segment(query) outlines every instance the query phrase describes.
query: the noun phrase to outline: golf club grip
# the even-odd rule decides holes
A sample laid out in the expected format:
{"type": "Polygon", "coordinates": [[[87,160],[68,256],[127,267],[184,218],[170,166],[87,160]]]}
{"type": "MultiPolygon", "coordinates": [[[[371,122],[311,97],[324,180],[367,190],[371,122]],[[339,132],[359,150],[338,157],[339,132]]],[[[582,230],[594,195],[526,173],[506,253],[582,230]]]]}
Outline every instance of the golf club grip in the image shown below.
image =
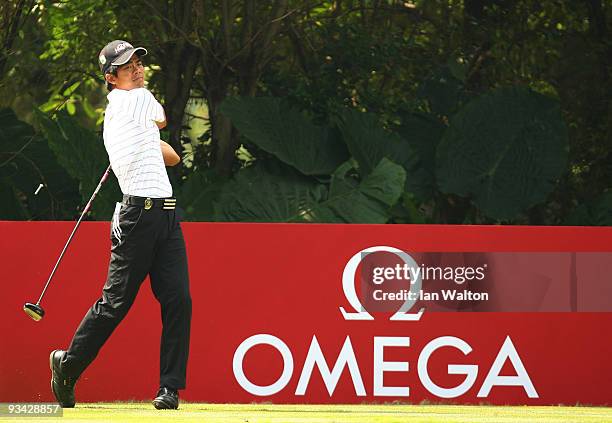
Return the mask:
{"type": "Polygon", "coordinates": [[[40,304],[45,293],[68,247],[82,220],[85,215],[89,210],[93,201],[101,188],[101,187],[108,177],[112,166],[109,165],[93,193],[91,197],[80,216],[67,241],[57,261],[39,298],[37,304],[40,304]]]}

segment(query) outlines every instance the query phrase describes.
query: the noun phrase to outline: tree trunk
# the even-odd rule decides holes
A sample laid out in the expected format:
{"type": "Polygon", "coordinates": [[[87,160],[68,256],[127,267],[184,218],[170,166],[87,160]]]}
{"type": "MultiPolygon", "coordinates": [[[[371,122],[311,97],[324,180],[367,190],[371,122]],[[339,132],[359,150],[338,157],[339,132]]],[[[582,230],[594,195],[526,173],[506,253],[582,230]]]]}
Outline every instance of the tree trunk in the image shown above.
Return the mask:
{"type": "Polygon", "coordinates": [[[483,76],[489,61],[489,52],[492,46],[487,33],[487,16],[485,10],[485,5],[489,3],[489,0],[465,0],[464,4],[463,23],[463,40],[464,52],[470,59],[470,68],[466,80],[466,84],[473,92],[481,92],[487,89],[487,84],[483,76]]]}
{"type": "Polygon", "coordinates": [[[217,173],[227,177],[231,175],[237,144],[236,135],[230,120],[219,111],[220,106],[227,96],[227,84],[224,82],[216,85],[208,84],[208,94],[207,98],[213,143],[214,147],[213,152],[213,166],[217,173]]]}
{"type": "Polygon", "coordinates": [[[5,76],[7,61],[20,26],[23,12],[25,5],[25,0],[19,0],[15,6],[14,15],[10,17],[9,3],[7,2],[3,7],[4,16],[2,16],[2,32],[4,32],[1,40],[0,55],[0,77],[5,76]]]}
{"type": "MultiPolygon", "coordinates": [[[[181,157],[182,155],[181,132],[182,132],[185,109],[190,96],[194,76],[200,57],[200,50],[194,46],[189,38],[189,33],[193,25],[193,4],[192,0],[176,1],[171,4],[167,2],[165,9],[167,13],[164,22],[170,40],[162,44],[160,54],[164,80],[163,89],[164,87],[165,108],[169,134],[169,143],[181,157]]],[[[181,168],[171,168],[171,176],[176,178],[181,168]]]]}
{"type": "Polygon", "coordinates": [[[185,108],[189,99],[194,76],[200,56],[199,50],[188,44],[175,55],[171,55],[169,60],[166,61],[165,97],[166,101],[166,109],[168,124],[168,129],[170,133],[170,143],[175,150],[180,154],[182,152],[181,137],[185,108]]]}
{"type": "Polygon", "coordinates": [[[222,17],[221,24],[214,41],[209,43],[210,48],[204,58],[204,67],[206,94],[209,110],[213,146],[212,161],[214,169],[221,175],[227,176],[231,175],[238,143],[237,134],[229,119],[220,113],[219,108],[224,99],[229,95],[231,88],[236,88],[241,96],[254,96],[257,91],[257,84],[265,67],[273,56],[272,43],[279,32],[287,9],[287,0],[276,0],[264,20],[256,16],[255,0],[244,2],[242,32],[235,31],[234,8],[229,0],[222,2],[222,17]]]}

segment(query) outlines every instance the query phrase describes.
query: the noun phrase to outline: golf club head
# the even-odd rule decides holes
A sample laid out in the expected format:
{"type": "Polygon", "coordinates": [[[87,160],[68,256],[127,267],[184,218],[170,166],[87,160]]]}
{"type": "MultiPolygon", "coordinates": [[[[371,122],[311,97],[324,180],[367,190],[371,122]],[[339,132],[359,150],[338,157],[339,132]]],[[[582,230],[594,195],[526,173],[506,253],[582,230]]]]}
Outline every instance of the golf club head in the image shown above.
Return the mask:
{"type": "Polygon", "coordinates": [[[43,318],[45,313],[41,306],[38,305],[38,304],[26,303],[23,307],[24,312],[32,319],[35,321],[39,321],[43,318]]]}

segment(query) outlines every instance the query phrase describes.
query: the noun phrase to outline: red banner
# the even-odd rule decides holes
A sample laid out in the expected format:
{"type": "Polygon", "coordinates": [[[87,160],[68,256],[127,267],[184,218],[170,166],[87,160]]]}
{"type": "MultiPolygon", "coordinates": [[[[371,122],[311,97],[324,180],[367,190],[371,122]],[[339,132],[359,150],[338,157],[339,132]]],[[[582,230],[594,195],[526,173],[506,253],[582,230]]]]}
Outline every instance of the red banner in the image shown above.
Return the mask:
{"type": "MultiPolygon", "coordinates": [[[[612,339],[608,335],[612,321],[610,284],[601,283],[612,272],[612,228],[453,226],[419,225],[329,225],[184,223],[184,231],[188,249],[193,307],[192,338],[186,390],[180,395],[187,400],[213,402],[336,403],[386,402],[390,401],[513,404],[610,404],[612,396],[612,339]],[[537,303],[527,301],[530,312],[502,312],[472,303],[451,312],[404,299],[393,308],[375,308],[366,300],[363,279],[371,276],[372,287],[411,274],[407,291],[430,282],[413,271],[440,267],[437,283],[445,283],[447,267],[450,284],[481,277],[478,284],[461,286],[483,289],[482,281],[496,283],[496,289],[484,290],[496,301],[538,295],[537,303]],[[383,251],[392,255],[393,263],[374,262],[366,265],[365,256],[383,251]],[[519,278],[523,284],[518,292],[506,287],[519,278]],[[527,274],[526,261],[543,264],[527,274]],[[547,289],[529,291],[532,279],[547,289]]],[[[35,302],[74,223],[70,222],[0,222],[4,289],[0,301],[0,326],[4,337],[0,349],[0,402],[53,400],[49,385],[48,353],[53,349],[66,347],[85,312],[99,296],[106,276],[110,244],[108,223],[84,222],[72,243],[42,304],[47,314],[41,322],[33,322],[21,311],[24,301],[35,302]]],[[[77,402],[150,399],[157,389],[161,325],[159,308],[146,280],[132,309],[76,385],[77,402]]]]}

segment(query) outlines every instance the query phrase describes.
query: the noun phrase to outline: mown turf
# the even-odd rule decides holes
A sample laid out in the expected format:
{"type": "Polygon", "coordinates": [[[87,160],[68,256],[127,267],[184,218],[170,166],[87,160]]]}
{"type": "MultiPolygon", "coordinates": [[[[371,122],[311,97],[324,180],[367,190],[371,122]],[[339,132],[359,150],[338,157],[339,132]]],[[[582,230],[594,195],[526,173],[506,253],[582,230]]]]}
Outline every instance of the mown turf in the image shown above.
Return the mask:
{"type": "Polygon", "coordinates": [[[220,404],[183,403],[179,410],[156,410],[148,403],[79,403],[75,409],[65,409],[63,418],[0,418],[0,421],[35,421],[46,422],[59,421],[64,423],[100,421],[109,422],[196,422],[250,423],[271,422],[277,423],[320,422],[388,423],[397,422],[418,422],[422,423],[445,422],[485,423],[560,422],[591,422],[595,423],[612,422],[612,408],[592,407],[525,407],[477,406],[419,405],[280,405],[252,404],[248,405],[220,404]]]}

